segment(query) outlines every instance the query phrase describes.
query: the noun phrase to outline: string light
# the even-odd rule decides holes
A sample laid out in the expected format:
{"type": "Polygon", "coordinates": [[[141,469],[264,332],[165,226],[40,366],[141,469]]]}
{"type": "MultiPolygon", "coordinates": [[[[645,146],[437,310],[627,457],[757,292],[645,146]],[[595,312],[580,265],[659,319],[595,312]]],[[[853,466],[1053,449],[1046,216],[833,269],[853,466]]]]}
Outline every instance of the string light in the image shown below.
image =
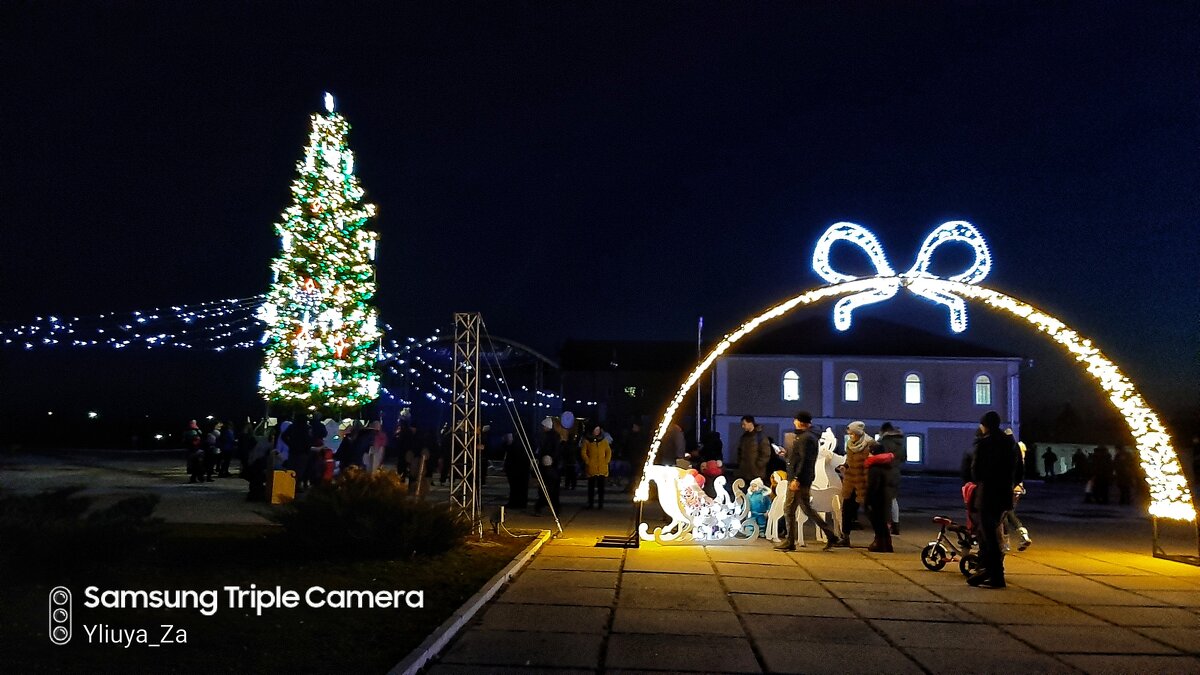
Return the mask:
{"type": "Polygon", "coordinates": [[[165,307],[121,313],[112,312],[90,317],[37,317],[34,322],[21,324],[0,324],[0,345],[16,345],[28,350],[66,346],[83,348],[104,347],[123,349],[128,347],[198,349],[221,351],[252,346],[258,330],[252,315],[264,296],[221,300],[189,305],[165,307]]]}
{"type": "MultiPolygon", "coordinates": [[[[418,391],[424,391],[426,398],[449,406],[451,402],[442,396],[453,399],[453,391],[447,384],[451,379],[450,372],[431,363],[421,353],[421,349],[432,354],[441,351],[432,345],[441,339],[437,333],[424,339],[407,338],[407,344],[401,345],[395,341],[391,341],[393,350],[387,357],[386,370],[395,376],[409,376],[409,386],[418,391]],[[396,368],[404,364],[407,368],[396,368]]],[[[520,390],[529,394],[532,398],[518,399],[506,396],[493,390],[485,384],[480,387],[481,407],[503,406],[508,403],[549,411],[560,408],[562,404],[554,404],[555,399],[563,402],[561,396],[555,393],[521,386],[520,390]]],[[[595,406],[597,402],[578,400],[577,404],[595,406]]],[[[484,374],[481,384],[493,379],[490,374],[484,374]]]]}
{"type": "MultiPolygon", "coordinates": [[[[265,295],[122,312],[112,312],[84,318],[48,316],[40,317],[34,322],[15,324],[0,324],[0,344],[17,342],[20,348],[28,350],[65,347],[126,349],[130,348],[207,350],[218,352],[259,347],[265,336],[258,318],[265,295]],[[34,342],[19,342],[26,336],[35,337],[34,342]],[[137,318],[145,319],[145,323],[138,325],[137,318]]],[[[394,375],[402,375],[393,364],[421,366],[425,371],[412,371],[419,376],[424,373],[449,381],[450,373],[430,363],[429,358],[443,350],[435,345],[443,339],[438,328],[425,338],[388,339],[389,349],[380,349],[375,358],[394,375]]],[[[517,404],[549,411],[562,407],[562,397],[552,392],[521,387],[534,398],[514,400],[517,404]]],[[[486,386],[481,389],[485,406],[498,405],[505,401],[501,395],[486,386]]],[[[449,397],[451,390],[439,384],[436,388],[449,397]]],[[[577,404],[595,406],[597,402],[578,400],[577,404]]],[[[445,403],[443,399],[434,395],[434,400],[445,403]]]]}

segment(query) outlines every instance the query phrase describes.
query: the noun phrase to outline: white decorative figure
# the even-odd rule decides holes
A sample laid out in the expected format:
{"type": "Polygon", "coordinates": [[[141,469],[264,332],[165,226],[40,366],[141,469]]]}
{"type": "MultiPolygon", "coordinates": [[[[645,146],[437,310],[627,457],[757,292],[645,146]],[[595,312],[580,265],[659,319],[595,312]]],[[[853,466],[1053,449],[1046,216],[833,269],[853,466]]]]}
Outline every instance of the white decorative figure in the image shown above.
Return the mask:
{"type": "MultiPolygon", "coordinates": [[[[646,522],[639,525],[639,534],[642,540],[674,540],[687,531],[690,526],[690,519],[683,513],[683,506],[679,491],[679,480],[685,472],[677,467],[660,465],[653,465],[647,468],[645,480],[656,484],[659,504],[670,521],[665,527],[656,528],[652,535],[646,522]]],[[[574,420],[572,415],[571,420],[572,425],[574,420]]]]}
{"type": "MultiPolygon", "coordinates": [[[[814,480],[811,491],[811,503],[814,511],[822,514],[835,531],[841,531],[841,480],[836,471],[836,467],[843,463],[844,459],[833,452],[838,440],[828,427],[820,436],[814,480]]],[[[806,515],[797,509],[797,522],[802,534],[804,523],[808,520],[806,515]]],[[[824,532],[817,527],[815,538],[823,543],[826,539],[824,532]]],[[[802,536],[797,540],[803,540],[802,536]]]]}
{"type": "Polygon", "coordinates": [[[895,296],[902,287],[931,301],[944,305],[949,311],[950,328],[955,332],[965,331],[967,323],[966,307],[963,298],[928,280],[937,281],[938,277],[930,272],[933,254],[940,245],[950,242],[964,243],[973,249],[974,259],[967,269],[948,278],[949,281],[966,284],[976,284],[990,273],[991,258],[983,237],[974,226],[965,221],[950,221],[937,226],[925,239],[913,265],[908,271],[898,275],[888,262],[882,246],[873,233],[857,224],[845,222],[834,223],[819,239],[814,251],[813,270],[830,284],[870,279],[871,284],[862,291],[842,298],[834,306],[834,320],[837,330],[844,331],[850,327],[852,311],[858,307],[887,300],[895,296]],[[836,242],[845,242],[857,247],[867,254],[877,273],[871,277],[859,277],[834,270],[830,261],[830,251],[836,242]]]}
{"type": "MultiPolygon", "coordinates": [[[[841,522],[841,480],[835,468],[843,463],[845,459],[833,453],[838,441],[831,430],[827,428],[820,437],[814,479],[811,489],[811,504],[815,512],[824,514],[831,527],[840,532],[841,522]]],[[[768,514],[767,538],[772,541],[781,541],[778,531],[779,520],[785,516],[784,505],[788,490],[786,480],[781,480],[775,490],[776,497],[768,514]]],[[[796,521],[799,532],[795,542],[800,546],[806,546],[803,534],[803,528],[808,518],[797,504],[796,511],[796,521]]],[[[817,527],[815,538],[823,543],[826,539],[824,532],[817,527]]]]}
{"type": "MultiPolygon", "coordinates": [[[[784,506],[787,495],[787,480],[782,480],[777,483],[774,492],[774,498],[767,516],[766,538],[773,542],[778,542],[782,539],[779,535],[779,523],[781,519],[785,517],[784,506]]],[[[797,542],[802,546],[804,545],[803,540],[797,542]]]]}

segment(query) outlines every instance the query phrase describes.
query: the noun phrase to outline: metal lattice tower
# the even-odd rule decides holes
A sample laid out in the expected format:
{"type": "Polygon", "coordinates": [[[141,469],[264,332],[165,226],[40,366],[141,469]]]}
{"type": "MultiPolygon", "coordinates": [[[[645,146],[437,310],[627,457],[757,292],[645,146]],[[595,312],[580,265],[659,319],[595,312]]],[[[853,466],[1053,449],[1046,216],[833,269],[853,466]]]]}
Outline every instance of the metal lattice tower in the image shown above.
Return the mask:
{"type": "Polygon", "coordinates": [[[480,505],[478,498],[479,382],[480,333],[481,317],[480,313],[454,313],[454,336],[452,398],[452,444],[450,490],[452,504],[462,509],[473,523],[479,520],[480,505]]]}

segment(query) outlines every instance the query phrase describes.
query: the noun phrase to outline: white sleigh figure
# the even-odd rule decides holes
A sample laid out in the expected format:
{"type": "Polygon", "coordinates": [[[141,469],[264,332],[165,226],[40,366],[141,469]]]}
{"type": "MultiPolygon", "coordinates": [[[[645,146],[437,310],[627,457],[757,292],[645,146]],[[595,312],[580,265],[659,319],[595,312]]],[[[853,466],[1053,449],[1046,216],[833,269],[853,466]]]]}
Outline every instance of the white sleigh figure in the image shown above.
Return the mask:
{"type": "MultiPolygon", "coordinates": [[[[833,452],[838,442],[830,429],[825,429],[819,440],[817,461],[815,467],[815,475],[811,490],[811,503],[815,512],[823,514],[830,526],[836,531],[841,532],[841,479],[835,470],[846,460],[833,452]]],[[[775,496],[767,517],[766,537],[771,541],[776,542],[780,541],[779,530],[779,521],[785,517],[784,506],[788,491],[787,480],[779,482],[775,490],[775,496]]],[[[806,546],[803,531],[808,518],[797,505],[796,510],[798,533],[796,540],[798,546],[806,546]]],[[[816,539],[822,542],[826,540],[825,533],[816,527],[816,539]]]]}
{"type": "Polygon", "coordinates": [[[725,481],[723,475],[714,479],[716,499],[709,497],[698,485],[693,475],[675,466],[653,465],[647,471],[644,481],[656,483],[659,504],[670,521],[666,526],[658,527],[651,531],[647,523],[639,523],[639,535],[642,540],[652,540],[662,543],[691,540],[702,541],[737,540],[744,542],[758,538],[758,527],[750,511],[740,478],[733,483],[734,498],[724,489],[725,481]]]}

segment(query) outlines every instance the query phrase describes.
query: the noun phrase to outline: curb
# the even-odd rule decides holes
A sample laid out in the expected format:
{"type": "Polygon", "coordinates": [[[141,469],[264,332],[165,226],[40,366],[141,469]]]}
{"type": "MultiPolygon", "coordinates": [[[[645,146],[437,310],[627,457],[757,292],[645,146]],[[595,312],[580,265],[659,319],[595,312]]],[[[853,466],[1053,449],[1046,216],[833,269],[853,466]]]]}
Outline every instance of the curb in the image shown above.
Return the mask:
{"type": "Polygon", "coordinates": [[[540,549],[551,536],[551,531],[547,529],[540,532],[535,540],[515,559],[488,581],[483,588],[470,598],[420,645],[389,671],[387,675],[414,675],[438,655],[441,651],[492,597],[497,593],[501,586],[511,580],[540,549]]]}

